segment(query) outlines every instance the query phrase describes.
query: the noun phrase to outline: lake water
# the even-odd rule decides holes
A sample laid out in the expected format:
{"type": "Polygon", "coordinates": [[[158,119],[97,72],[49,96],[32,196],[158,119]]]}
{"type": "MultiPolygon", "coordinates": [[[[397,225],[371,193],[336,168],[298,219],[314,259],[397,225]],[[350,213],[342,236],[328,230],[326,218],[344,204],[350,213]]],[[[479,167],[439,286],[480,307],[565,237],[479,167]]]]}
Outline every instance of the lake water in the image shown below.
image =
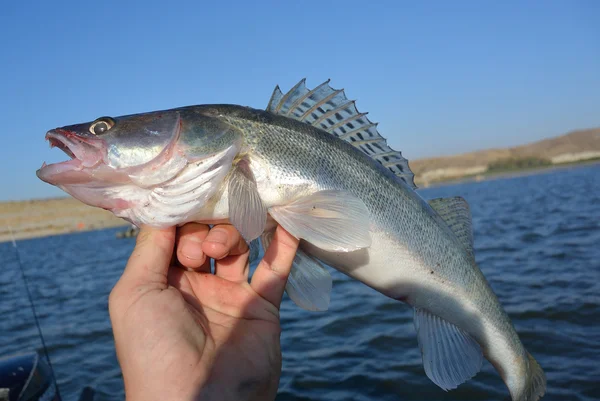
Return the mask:
{"type": "MultiPolygon", "coordinates": [[[[467,199],[472,209],[477,262],[510,316],[523,343],[545,370],[548,382],[547,400],[600,400],[600,164],[519,177],[425,189],[419,192],[426,198],[460,195],[467,199]]],[[[412,311],[405,305],[391,300],[333,270],[334,285],[330,309],[327,313],[311,313],[299,309],[286,297],[282,305],[282,344],[284,360],[278,400],[509,400],[508,391],[487,360],[480,374],[457,389],[446,393],[435,386],[424,374],[412,320],[412,311]]],[[[122,400],[124,396],[119,367],[116,360],[107,309],[107,297],[122,270],[134,243],[133,239],[115,239],[115,229],[29,240],[17,242],[64,400],[76,400],[83,386],[90,385],[97,391],[96,400],[122,400]]],[[[11,243],[1,243],[0,251],[0,357],[30,348],[41,350],[41,346],[11,243]]]]}

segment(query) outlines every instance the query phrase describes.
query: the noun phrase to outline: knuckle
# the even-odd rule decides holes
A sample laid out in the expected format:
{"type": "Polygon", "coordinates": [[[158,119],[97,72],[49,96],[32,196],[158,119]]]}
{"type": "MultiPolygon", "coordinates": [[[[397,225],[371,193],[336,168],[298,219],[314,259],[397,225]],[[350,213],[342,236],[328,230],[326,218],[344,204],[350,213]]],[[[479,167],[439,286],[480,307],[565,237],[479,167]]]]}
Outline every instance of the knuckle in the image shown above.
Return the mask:
{"type": "Polygon", "coordinates": [[[287,250],[296,251],[299,245],[299,240],[286,231],[280,226],[278,226],[273,239],[273,242],[277,242],[281,246],[287,250]]]}
{"type": "Polygon", "coordinates": [[[204,224],[191,222],[193,223],[187,223],[181,227],[179,229],[181,235],[200,235],[204,234],[205,235],[208,230],[208,226],[204,224]]]}
{"type": "Polygon", "coordinates": [[[237,241],[237,245],[234,249],[236,254],[243,254],[249,251],[249,247],[245,240],[244,240],[240,238],[238,242],[237,241]]]}
{"type": "Polygon", "coordinates": [[[286,251],[292,252],[296,252],[298,248],[298,241],[294,241],[289,238],[282,238],[284,239],[279,239],[279,245],[286,251]]]}
{"type": "Polygon", "coordinates": [[[276,261],[269,263],[270,262],[265,262],[267,268],[273,275],[282,280],[287,280],[291,266],[291,262],[289,266],[289,267],[284,264],[280,263],[277,263],[277,261],[276,261]]]}

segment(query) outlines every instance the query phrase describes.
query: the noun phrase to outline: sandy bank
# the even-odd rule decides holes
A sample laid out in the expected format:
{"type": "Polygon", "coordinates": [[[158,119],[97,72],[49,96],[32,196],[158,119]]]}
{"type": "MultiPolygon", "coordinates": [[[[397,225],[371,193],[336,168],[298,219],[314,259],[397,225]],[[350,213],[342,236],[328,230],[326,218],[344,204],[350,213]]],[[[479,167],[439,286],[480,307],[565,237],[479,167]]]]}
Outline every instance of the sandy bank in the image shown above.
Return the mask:
{"type": "Polygon", "coordinates": [[[15,239],[23,239],[106,228],[127,225],[128,223],[121,219],[117,218],[108,211],[88,206],[72,198],[56,198],[58,199],[37,200],[4,202],[0,202],[0,242],[11,241],[10,230],[14,233],[15,239]]]}

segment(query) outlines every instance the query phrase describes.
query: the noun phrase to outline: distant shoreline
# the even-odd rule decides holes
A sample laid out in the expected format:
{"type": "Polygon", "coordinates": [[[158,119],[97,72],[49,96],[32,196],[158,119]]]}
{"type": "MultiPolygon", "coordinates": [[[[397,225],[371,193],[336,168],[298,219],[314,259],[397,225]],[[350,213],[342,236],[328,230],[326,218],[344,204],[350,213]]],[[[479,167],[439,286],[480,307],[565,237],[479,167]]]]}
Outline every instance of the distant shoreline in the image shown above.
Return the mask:
{"type": "Polygon", "coordinates": [[[600,159],[593,159],[568,163],[539,167],[523,169],[485,173],[437,181],[424,185],[419,186],[419,189],[423,189],[463,183],[478,182],[488,181],[496,179],[500,179],[518,177],[532,175],[559,170],[582,167],[591,165],[600,164],[600,159]]]}
{"type": "Polygon", "coordinates": [[[129,225],[125,220],[115,217],[112,213],[102,209],[89,206],[73,198],[52,198],[52,199],[0,202],[0,242],[8,242],[13,239],[18,240],[94,230],[129,225]]]}
{"type": "Polygon", "coordinates": [[[509,176],[532,170],[567,167],[571,165],[594,163],[600,160],[600,127],[570,131],[565,134],[514,147],[484,149],[470,152],[446,156],[441,156],[416,159],[409,162],[410,167],[415,176],[416,186],[425,187],[447,183],[487,179],[491,176],[509,176]]]}

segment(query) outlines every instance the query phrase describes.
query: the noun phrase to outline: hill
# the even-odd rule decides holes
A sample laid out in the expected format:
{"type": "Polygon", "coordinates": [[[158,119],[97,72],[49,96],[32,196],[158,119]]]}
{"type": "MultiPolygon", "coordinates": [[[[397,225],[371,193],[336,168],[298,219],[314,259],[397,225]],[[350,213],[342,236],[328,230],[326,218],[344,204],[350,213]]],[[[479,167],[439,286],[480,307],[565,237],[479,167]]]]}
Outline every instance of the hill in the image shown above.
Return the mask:
{"type": "Polygon", "coordinates": [[[433,183],[459,179],[474,176],[482,176],[492,173],[515,171],[530,167],[544,167],[584,161],[600,158],[600,128],[573,131],[560,136],[516,147],[484,150],[451,156],[419,159],[410,162],[410,166],[415,175],[415,179],[418,186],[427,186],[433,183]]]}

